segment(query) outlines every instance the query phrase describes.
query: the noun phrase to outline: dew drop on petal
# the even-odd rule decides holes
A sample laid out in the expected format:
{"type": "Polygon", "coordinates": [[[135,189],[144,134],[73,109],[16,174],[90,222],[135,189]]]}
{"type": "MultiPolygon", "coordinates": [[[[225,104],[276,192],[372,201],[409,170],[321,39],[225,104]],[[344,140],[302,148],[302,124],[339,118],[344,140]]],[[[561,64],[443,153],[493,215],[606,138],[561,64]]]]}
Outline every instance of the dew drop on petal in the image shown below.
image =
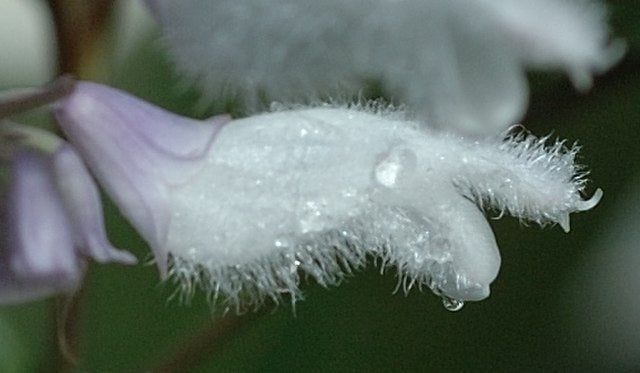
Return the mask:
{"type": "Polygon", "coordinates": [[[385,161],[376,166],[375,172],[376,180],[382,185],[386,187],[393,187],[396,183],[397,177],[401,167],[398,163],[385,161]]]}
{"type": "Polygon", "coordinates": [[[461,310],[465,304],[464,301],[448,297],[449,296],[441,295],[442,302],[444,307],[449,311],[454,312],[461,310]]]}
{"type": "Polygon", "coordinates": [[[277,238],[274,242],[274,246],[278,248],[285,248],[289,247],[289,241],[285,238],[277,238]]]}
{"type": "Polygon", "coordinates": [[[401,178],[411,174],[416,167],[417,159],[416,155],[411,150],[403,148],[396,148],[389,152],[376,166],[374,172],[375,180],[383,186],[390,188],[394,188],[401,178]]]}

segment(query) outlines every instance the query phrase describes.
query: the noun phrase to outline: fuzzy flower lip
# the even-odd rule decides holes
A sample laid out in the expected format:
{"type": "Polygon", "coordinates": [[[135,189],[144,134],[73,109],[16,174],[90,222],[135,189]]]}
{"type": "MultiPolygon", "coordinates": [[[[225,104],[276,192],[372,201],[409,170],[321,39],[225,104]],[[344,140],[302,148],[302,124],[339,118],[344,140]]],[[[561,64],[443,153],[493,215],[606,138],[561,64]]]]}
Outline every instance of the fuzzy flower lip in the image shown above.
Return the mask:
{"type": "Polygon", "coordinates": [[[524,134],[503,139],[474,140],[429,130],[394,110],[324,106],[277,111],[230,121],[225,117],[199,121],[175,116],[123,92],[104,86],[80,82],[75,91],[55,109],[60,125],[122,211],[151,246],[161,273],[171,275],[187,295],[200,285],[214,297],[223,296],[230,306],[258,305],[267,297],[277,300],[284,294],[291,294],[293,300],[300,298],[300,273],[306,273],[324,286],[335,284],[346,274],[365,265],[369,257],[379,258],[380,266],[397,268],[403,290],[425,285],[443,298],[450,309],[457,309],[464,302],[487,298],[501,262],[495,238],[482,210],[489,208],[540,224],[557,223],[568,229],[568,214],[594,207],[601,192],[588,201],[582,200],[586,176],[574,162],[577,149],[524,134]],[[180,149],[172,149],[170,139],[153,137],[167,134],[179,139],[180,149]]]}
{"type": "Polygon", "coordinates": [[[230,119],[226,116],[220,116],[201,121],[180,117],[117,90],[89,82],[77,82],[72,93],[58,103],[55,113],[62,129],[81,154],[106,191],[118,205],[124,214],[154,250],[161,272],[166,273],[166,259],[162,258],[163,251],[158,250],[165,245],[167,228],[171,218],[171,212],[166,202],[169,191],[173,186],[186,182],[191,175],[198,172],[204,166],[200,160],[208,150],[221,126],[230,119]]]}
{"type": "Polygon", "coordinates": [[[72,291],[78,286],[83,274],[86,260],[90,258],[102,262],[116,262],[124,264],[134,264],[138,261],[130,253],[116,249],[107,240],[103,222],[101,204],[96,186],[78,156],[70,146],[62,142],[53,154],[46,155],[30,149],[18,149],[13,156],[7,194],[0,222],[2,237],[0,249],[0,304],[17,303],[49,296],[54,294],[72,291]]]}
{"type": "MultiPolygon", "coordinates": [[[[577,145],[567,149],[564,141],[557,140],[554,144],[548,146],[549,136],[538,139],[523,132],[517,132],[500,145],[500,153],[491,158],[476,160],[487,170],[491,169],[495,176],[474,184],[470,183],[468,178],[458,178],[454,180],[456,186],[481,207],[489,206],[498,209],[501,215],[505,213],[521,218],[525,217],[541,225],[550,222],[559,224],[566,233],[570,230],[569,214],[573,212],[587,211],[596,206],[603,196],[603,191],[598,187],[591,198],[583,201],[582,196],[586,181],[587,172],[575,164],[575,157],[579,149],[577,145]],[[515,155],[526,167],[539,176],[537,180],[532,178],[515,177],[500,170],[502,162],[507,162],[503,154],[515,155]],[[520,203],[516,194],[499,195],[483,192],[487,190],[503,189],[524,182],[529,184],[529,193],[531,197],[535,196],[538,202],[532,204],[520,203]],[[545,197],[553,194],[554,198],[545,202],[545,197]],[[565,208],[555,205],[559,201],[563,201],[565,208]],[[568,185],[574,185],[574,188],[567,190],[563,188],[568,185]],[[563,181],[549,184],[548,180],[563,181]],[[567,195],[562,197],[563,192],[567,195]]],[[[465,172],[472,175],[478,171],[471,161],[465,167],[465,172]]]]}
{"type": "Polygon", "coordinates": [[[389,1],[385,0],[279,0],[264,2],[249,0],[146,0],[147,4],[162,28],[164,42],[179,71],[194,80],[207,98],[220,99],[236,92],[250,109],[260,106],[263,99],[297,103],[303,97],[312,99],[357,95],[367,81],[378,80],[390,95],[406,105],[430,126],[478,137],[495,135],[521,119],[527,107],[528,90],[525,69],[560,69],[566,71],[578,89],[590,88],[593,74],[602,73],[620,60],[626,49],[622,40],[610,40],[605,7],[596,1],[530,0],[464,0],[460,1],[426,0],[389,1]]]}

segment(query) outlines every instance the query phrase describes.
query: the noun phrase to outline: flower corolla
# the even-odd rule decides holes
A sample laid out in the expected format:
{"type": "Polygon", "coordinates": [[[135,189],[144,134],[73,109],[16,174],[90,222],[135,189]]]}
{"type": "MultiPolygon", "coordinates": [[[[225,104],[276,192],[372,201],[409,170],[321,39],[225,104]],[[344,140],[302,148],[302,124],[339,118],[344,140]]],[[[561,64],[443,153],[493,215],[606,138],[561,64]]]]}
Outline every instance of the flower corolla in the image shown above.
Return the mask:
{"type": "Polygon", "coordinates": [[[576,149],[524,134],[475,140],[427,129],[421,122],[408,119],[403,113],[385,108],[320,106],[283,109],[231,121],[224,116],[198,121],[177,116],[117,90],[91,83],[79,82],[72,94],[60,102],[55,112],[61,126],[120,209],[151,246],[161,271],[179,281],[187,294],[200,284],[214,297],[221,295],[232,305],[260,304],[266,296],[278,300],[283,293],[298,299],[300,275],[305,274],[323,285],[335,284],[348,272],[365,265],[369,257],[379,258],[381,267],[396,267],[405,290],[424,284],[453,305],[485,298],[500,266],[500,257],[494,236],[482,209],[497,210],[537,224],[556,223],[569,230],[569,213],[591,209],[599,200],[601,192],[585,202],[582,197],[585,185],[584,173],[575,163],[576,149]]]}

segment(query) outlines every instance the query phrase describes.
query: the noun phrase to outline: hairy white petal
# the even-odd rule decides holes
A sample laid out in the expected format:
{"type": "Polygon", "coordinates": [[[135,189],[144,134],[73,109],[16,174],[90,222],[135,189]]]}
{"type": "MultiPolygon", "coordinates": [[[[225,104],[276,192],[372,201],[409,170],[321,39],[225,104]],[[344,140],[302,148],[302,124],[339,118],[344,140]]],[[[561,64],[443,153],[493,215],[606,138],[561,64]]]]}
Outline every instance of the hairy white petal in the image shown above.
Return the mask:
{"type": "Polygon", "coordinates": [[[304,271],[323,285],[335,283],[346,273],[365,264],[367,256],[381,257],[385,266],[396,266],[406,291],[414,285],[426,285],[438,293],[459,300],[479,300],[485,298],[500,266],[500,258],[492,232],[480,210],[472,201],[542,224],[549,222],[563,223],[569,213],[586,209],[580,194],[585,183],[573,162],[574,151],[558,145],[545,147],[542,140],[525,136],[477,141],[425,131],[417,122],[409,121],[394,113],[373,113],[354,109],[320,107],[270,113],[232,121],[220,130],[206,158],[206,166],[183,183],[169,187],[172,214],[166,249],[173,259],[171,272],[189,293],[198,284],[210,290],[212,296],[225,295],[231,304],[258,303],[266,296],[278,299],[283,292],[298,296],[299,271],[304,271]]]}
{"type": "Polygon", "coordinates": [[[300,98],[311,98],[357,94],[367,81],[378,79],[395,99],[407,104],[432,126],[453,129],[466,134],[478,135],[497,134],[520,119],[526,108],[528,90],[523,69],[531,67],[564,69],[579,88],[589,87],[592,73],[604,71],[621,57],[625,47],[619,42],[608,44],[608,32],[604,8],[594,1],[572,0],[408,0],[400,1],[378,0],[184,0],[180,1],[146,0],[163,27],[165,41],[179,69],[194,80],[213,99],[237,94],[251,108],[272,100],[299,102],[300,98]]]}

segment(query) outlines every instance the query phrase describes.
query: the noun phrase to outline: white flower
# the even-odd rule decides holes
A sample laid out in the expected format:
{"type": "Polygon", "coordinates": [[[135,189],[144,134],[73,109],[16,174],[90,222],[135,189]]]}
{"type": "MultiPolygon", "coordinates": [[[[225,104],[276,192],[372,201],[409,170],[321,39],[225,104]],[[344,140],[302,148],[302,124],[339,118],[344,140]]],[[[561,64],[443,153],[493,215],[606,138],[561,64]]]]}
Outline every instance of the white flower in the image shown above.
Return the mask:
{"type": "Polygon", "coordinates": [[[199,284],[216,296],[223,295],[231,305],[260,303],[266,296],[277,300],[284,292],[298,298],[300,274],[304,272],[323,285],[335,284],[345,273],[364,265],[368,257],[382,258],[382,266],[396,266],[407,290],[414,285],[426,285],[454,305],[487,297],[501,262],[493,233],[479,207],[493,209],[541,224],[558,223],[568,230],[570,213],[593,208],[602,192],[587,202],[580,197],[584,187],[583,174],[574,163],[575,149],[567,149],[560,143],[546,147],[543,140],[524,135],[475,141],[425,130],[421,123],[404,119],[401,113],[351,108],[321,107],[279,111],[231,121],[223,126],[219,119],[201,122],[178,117],[111,88],[87,83],[78,83],[74,92],[56,110],[61,126],[110,194],[153,249],[162,270],[169,264],[169,271],[189,294],[199,284]]]}
{"type": "Polygon", "coordinates": [[[525,68],[557,68],[565,70],[580,89],[590,86],[592,74],[604,71],[620,58],[624,50],[622,42],[609,43],[605,9],[594,1],[534,0],[274,0],[266,1],[244,0],[146,0],[162,27],[165,42],[179,70],[194,80],[207,96],[218,100],[235,94],[251,108],[258,107],[261,100],[295,102],[308,99],[356,95],[370,80],[379,80],[392,97],[419,114],[430,127],[446,128],[474,136],[495,135],[520,120],[527,106],[528,91],[525,68]]]}

